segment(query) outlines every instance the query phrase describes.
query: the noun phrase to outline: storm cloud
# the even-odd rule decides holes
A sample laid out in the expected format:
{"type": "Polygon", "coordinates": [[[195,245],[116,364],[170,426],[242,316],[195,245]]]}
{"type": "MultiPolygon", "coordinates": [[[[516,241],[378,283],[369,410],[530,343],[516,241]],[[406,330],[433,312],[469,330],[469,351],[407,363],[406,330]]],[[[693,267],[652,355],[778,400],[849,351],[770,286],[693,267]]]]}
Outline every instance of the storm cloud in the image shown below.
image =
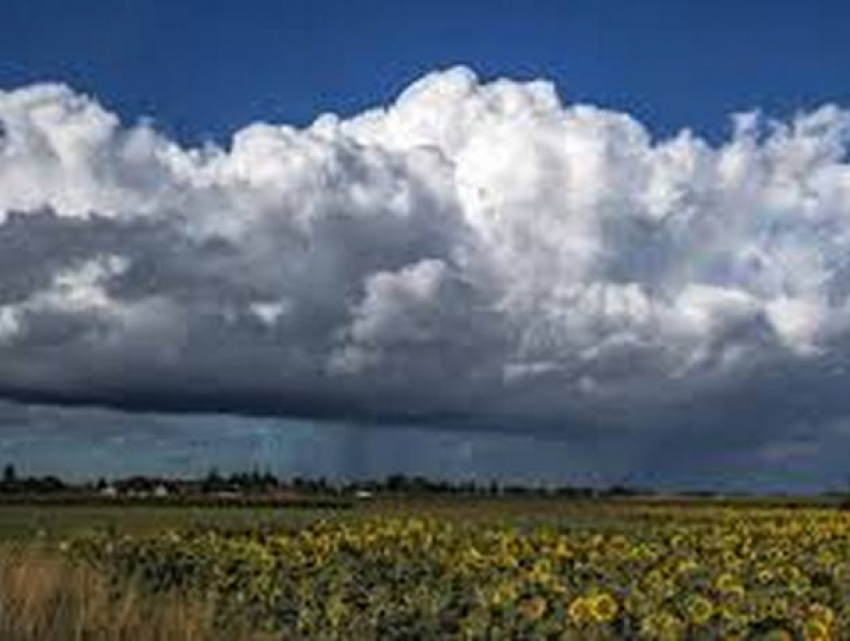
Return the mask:
{"type": "Polygon", "coordinates": [[[0,93],[0,399],[35,403],[94,404],[131,410],[210,412],[515,431],[583,438],[610,431],[678,435],[732,421],[749,446],[814,422],[839,420],[850,408],[850,166],[846,161],[850,113],[830,105],[779,123],[753,113],[734,116],[728,141],[713,144],[687,131],[659,140],[629,114],[563,102],[550,82],[481,81],[467,68],[455,68],[425,76],[390,104],[347,119],[325,114],[306,128],[258,123],[236,132],[228,145],[186,148],[145,123],[126,125],[95,100],[61,85],[37,85],[0,93]]]}

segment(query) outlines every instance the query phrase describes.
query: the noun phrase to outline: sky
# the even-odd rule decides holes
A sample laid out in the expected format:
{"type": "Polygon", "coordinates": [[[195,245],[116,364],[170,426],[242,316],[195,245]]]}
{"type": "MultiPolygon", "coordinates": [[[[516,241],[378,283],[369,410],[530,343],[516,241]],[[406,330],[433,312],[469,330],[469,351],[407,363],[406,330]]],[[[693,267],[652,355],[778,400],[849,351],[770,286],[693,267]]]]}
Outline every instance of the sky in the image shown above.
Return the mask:
{"type": "Polygon", "coordinates": [[[850,11],[842,2],[444,2],[8,1],[0,25],[0,457],[28,470],[80,478],[131,473],[193,474],[215,467],[350,478],[402,472],[449,478],[583,484],[631,483],[657,487],[813,491],[842,487],[849,472],[841,455],[850,443],[850,286],[849,43],[844,34],[850,11]]]}

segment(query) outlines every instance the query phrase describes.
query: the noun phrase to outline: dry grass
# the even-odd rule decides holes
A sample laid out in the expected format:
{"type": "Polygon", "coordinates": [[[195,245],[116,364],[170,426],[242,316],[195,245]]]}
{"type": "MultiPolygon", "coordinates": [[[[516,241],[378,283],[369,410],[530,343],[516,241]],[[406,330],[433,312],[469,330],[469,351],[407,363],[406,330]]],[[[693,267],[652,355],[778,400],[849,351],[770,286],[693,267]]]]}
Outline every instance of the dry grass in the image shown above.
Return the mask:
{"type": "Polygon", "coordinates": [[[146,594],[129,582],[120,586],[110,586],[107,580],[92,569],[71,564],[56,556],[30,548],[0,547],[0,639],[8,641],[259,641],[260,637],[237,631],[217,629],[211,609],[205,605],[170,595],[157,598],[146,594]]]}

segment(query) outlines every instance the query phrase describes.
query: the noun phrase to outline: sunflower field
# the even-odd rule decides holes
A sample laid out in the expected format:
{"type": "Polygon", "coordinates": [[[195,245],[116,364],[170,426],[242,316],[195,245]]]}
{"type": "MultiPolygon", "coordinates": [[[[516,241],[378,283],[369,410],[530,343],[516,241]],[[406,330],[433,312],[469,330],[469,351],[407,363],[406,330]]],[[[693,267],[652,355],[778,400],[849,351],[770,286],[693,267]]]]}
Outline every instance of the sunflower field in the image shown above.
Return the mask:
{"type": "Polygon", "coordinates": [[[299,529],[237,531],[174,531],[151,536],[87,536],[65,546],[67,554],[115,577],[131,577],[157,593],[172,591],[211,602],[223,623],[237,616],[276,639],[731,639],[813,640],[850,638],[850,515],[830,509],[623,507],[630,512],[619,527],[541,523],[486,522],[433,516],[377,517],[319,522],[299,529]]]}

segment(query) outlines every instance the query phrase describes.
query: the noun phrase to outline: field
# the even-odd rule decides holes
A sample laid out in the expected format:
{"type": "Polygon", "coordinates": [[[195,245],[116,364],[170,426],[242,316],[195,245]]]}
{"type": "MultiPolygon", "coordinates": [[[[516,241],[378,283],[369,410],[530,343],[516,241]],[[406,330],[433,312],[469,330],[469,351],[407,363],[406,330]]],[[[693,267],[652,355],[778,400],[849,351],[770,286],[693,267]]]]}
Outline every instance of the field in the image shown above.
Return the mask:
{"type": "Polygon", "coordinates": [[[783,506],[757,503],[582,501],[528,499],[373,501],[346,510],[192,509],[161,507],[0,508],[0,538],[5,540],[0,568],[0,638],[18,641],[81,639],[605,639],[850,639],[850,513],[818,505],[783,506]]]}

